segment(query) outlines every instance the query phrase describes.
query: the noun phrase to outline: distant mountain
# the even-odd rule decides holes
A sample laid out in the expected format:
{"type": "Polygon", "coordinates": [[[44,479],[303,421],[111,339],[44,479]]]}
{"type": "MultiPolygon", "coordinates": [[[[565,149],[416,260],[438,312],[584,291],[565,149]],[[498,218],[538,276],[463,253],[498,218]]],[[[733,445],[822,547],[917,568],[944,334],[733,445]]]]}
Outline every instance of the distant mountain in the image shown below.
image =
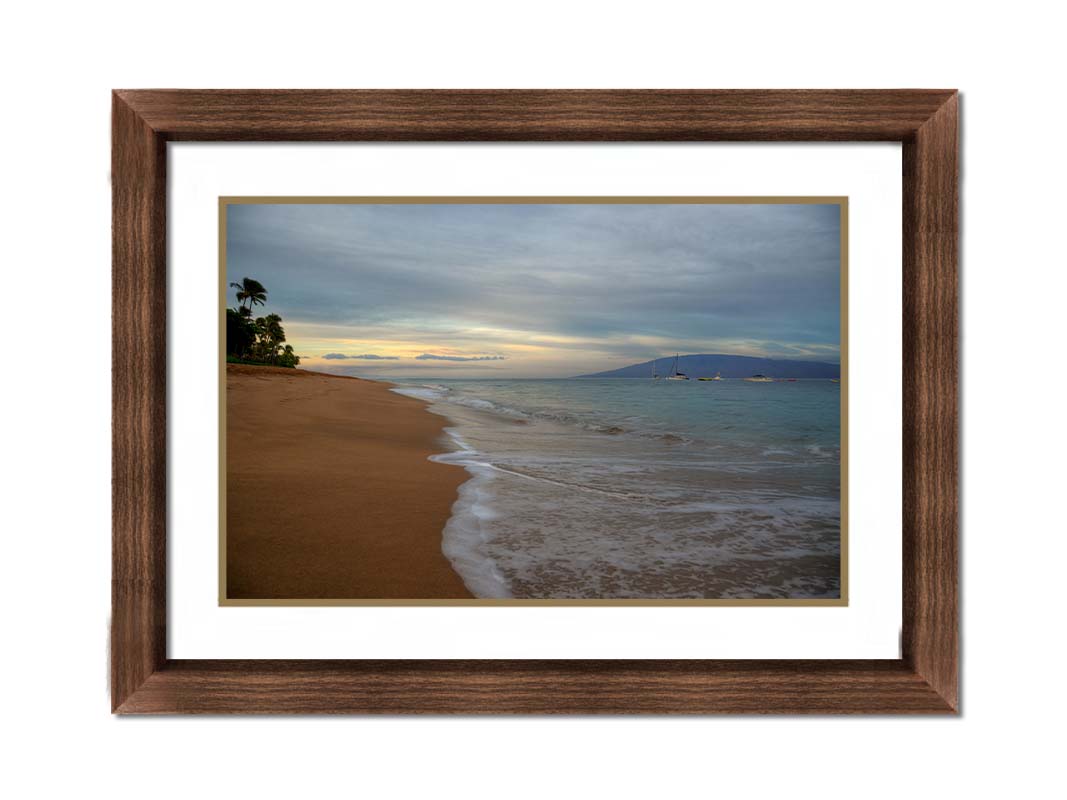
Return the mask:
{"type": "MultiPolygon", "coordinates": [[[[775,359],[719,354],[696,354],[679,356],[678,369],[693,379],[714,376],[718,371],[723,378],[742,378],[760,374],[776,378],[812,378],[827,379],[840,377],[840,365],[831,363],[775,359]]],[[[575,376],[579,378],[651,378],[653,361],[647,361],[618,369],[592,374],[575,376]]],[[[668,376],[675,358],[671,356],[655,360],[656,372],[661,376],[668,376]]]]}

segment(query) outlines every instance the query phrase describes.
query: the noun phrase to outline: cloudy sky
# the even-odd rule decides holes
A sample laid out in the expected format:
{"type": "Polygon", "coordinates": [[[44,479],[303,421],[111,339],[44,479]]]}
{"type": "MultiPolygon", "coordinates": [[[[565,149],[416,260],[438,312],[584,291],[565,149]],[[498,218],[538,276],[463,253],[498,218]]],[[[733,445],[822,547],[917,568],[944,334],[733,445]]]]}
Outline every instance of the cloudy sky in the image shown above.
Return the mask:
{"type": "Polygon", "coordinates": [[[830,361],[839,361],[839,208],[835,205],[406,204],[402,205],[247,204],[227,207],[227,282],[252,276],[268,288],[268,302],[255,313],[280,313],[289,340],[307,368],[368,376],[561,377],[610,369],[676,353],[726,353],[830,361]]]}

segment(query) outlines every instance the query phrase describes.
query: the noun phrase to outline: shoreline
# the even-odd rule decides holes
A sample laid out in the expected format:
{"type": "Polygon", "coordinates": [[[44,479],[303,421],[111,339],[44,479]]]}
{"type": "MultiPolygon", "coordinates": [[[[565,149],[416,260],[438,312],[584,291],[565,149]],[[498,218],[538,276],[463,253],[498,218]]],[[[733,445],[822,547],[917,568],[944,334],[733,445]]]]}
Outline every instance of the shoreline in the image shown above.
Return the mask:
{"type": "Polygon", "coordinates": [[[394,384],[306,370],[228,364],[226,371],[226,487],[225,572],[226,600],[470,599],[472,595],[442,550],[444,531],[464,483],[471,477],[466,468],[429,458],[444,453],[446,419],[428,410],[430,403],[391,391],[394,384]]]}
{"type": "MultiPolygon", "coordinates": [[[[844,587],[845,519],[839,484],[842,454],[821,424],[836,419],[837,387],[815,385],[789,392],[789,420],[781,420],[782,399],[736,401],[753,395],[738,381],[714,396],[735,402],[716,411],[728,422],[744,416],[748,427],[724,437],[721,420],[708,423],[707,402],[680,404],[671,397],[707,397],[705,392],[662,393],[655,386],[633,385],[605,397],[581,381],[514,382],[428,379],[426,383],[398,386],[392,390],[431,403],[428,410],[445,418],[456,448],[432,460],[462,466],[470,473],[443,534],[444,550],[468,587],[486,601],[649,602],[840,604],[844,587]],[[791,447],[779,447],[780,424],[807,433],[791,447]]],[[[628,385],[648,382],[613,378],[628,385]]]]}

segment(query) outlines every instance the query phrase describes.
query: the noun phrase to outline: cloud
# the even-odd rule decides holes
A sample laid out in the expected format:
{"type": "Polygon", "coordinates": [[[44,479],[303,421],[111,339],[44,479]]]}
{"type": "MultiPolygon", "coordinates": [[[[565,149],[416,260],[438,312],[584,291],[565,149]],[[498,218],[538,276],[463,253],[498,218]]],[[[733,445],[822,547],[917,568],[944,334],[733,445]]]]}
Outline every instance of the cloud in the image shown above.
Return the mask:
{"type": "Polygon", "coordinates": [[[321,358],[332,360],[357,359],[364,360],[398,360],[398,357],[392,357],[373,354],[368,354],[350,355],[339,353],[327,353],[321,358]]]}
{"type": "Polygon", "coordinates": [[[840,349],[840,208],[833,204],[372,204],[231,204],[227,214],[227,280],[251,276],[269,288],[268,309],[283,316],[291,343],[306,352],[352,349],[413,354],[387,361],[362,358],[354,367],[402,370],[449,363],[449,376],[482,368],[523,377],[566,375],[599,371],[673,353],[743,352],[725,348],[732,342],[745,342],[748,355],[834,358],[840,349]],[[503,360],[462,354],[501,353],[503,360]]]}
{"type": "Polygon", "coordinates": [[[466,356],[450,356],[424,353],[414,357],[418,360],[436,360],[461,362],[482,361],[492,361],[505,360],[505,356],[496,355],[464,357],[466,356]]]}

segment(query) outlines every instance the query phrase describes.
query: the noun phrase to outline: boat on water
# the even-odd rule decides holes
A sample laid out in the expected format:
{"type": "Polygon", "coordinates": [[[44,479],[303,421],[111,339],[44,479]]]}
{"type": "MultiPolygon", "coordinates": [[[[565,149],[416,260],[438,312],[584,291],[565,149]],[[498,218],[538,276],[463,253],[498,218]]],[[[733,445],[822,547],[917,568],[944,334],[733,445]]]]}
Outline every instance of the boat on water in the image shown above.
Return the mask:
{"type": "Polygon", "coordinates": [[[676,381],[683,380],[687,381],[691,379],[686,374],[679,371],[678,366],[679,355],[676,354],[673,365],[672,364],[671,374],[666,377],[666,380],[671,380],[676,381]]]}
{"type": "Polygon", "coordinates": [[[656,367],[656,361],[654,358],[651,363],[651,370],[652,374],[651,376],[653,381],[659,381],[661,377],[657,372],[656,367]]]}
{"type": "Polygon", "coordinates": [[[756,374],[749,377],[742,379],[749,382],[774,382],[773,378],[760,374],[756,374]]]}
{"type": "Polygon", "coordinates": [[[711,377],[699,377],[698,380],[701,381],[719,381],[723,380],[720,372],[716,372],[715,376],[711,377]]]}
{"type": "Polygon", "coordinates": [[[840,379],[838,378],[830,378],[831,382],[838,383],[840,383],[840,379]]]}

